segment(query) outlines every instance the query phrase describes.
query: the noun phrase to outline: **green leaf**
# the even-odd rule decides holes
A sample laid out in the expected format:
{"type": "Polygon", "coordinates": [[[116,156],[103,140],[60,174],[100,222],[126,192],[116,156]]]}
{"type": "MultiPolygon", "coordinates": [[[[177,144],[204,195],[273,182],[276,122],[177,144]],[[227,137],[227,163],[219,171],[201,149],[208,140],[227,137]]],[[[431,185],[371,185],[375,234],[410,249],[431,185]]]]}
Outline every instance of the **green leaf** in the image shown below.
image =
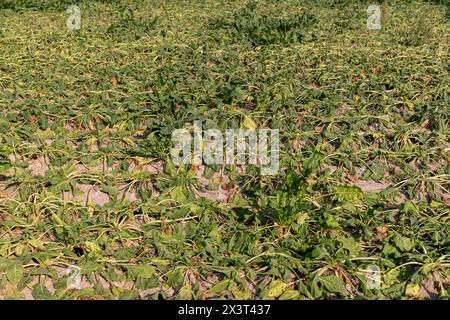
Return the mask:
{"type": "Polygon", "coordinates": [[[399,282],[400,269],[392,269],[383,275],[383,281],[382,279],[383,288],[387,288],[399,282]]]}
{"type": "Polygon", "coordinates": [[[49,299],[51,296],[51,294],[47,288],[41,283],[38,283],[33,286],[32,294],[35,299],[49,299]]]}
{"type": "Polygon", "coordinates": [[[394,241],[396,245],[401,251],[408,252],[412,250],[414,248],[415,244],[413,240],[409,238],[401,236],[397,236],[394,241]]]}
{"type": "Polygon", "coordinates": [[[382,254],[385,256],[392,256],[396,258],[400,257],[401,255],[401,253],[393,246],[389,244],[387,244],[383,247],[382,254]]]}
{"type": "Polygon", "coordinates": [[[191,285],[186,285],[180,289],[177,295],[177,299],[184,300],[188,300],[193,299],[194,295],[194,292],[191,285]]]}
{"type": "Polygon", "coordinates": [[[300,294],[299,293],[298,291],[294,290],[287,290],[282,293],[282,295],[278,298],[281,300],[293,300],[298,298],[300,294]]]}
{"type": "Polygon", "coordinates": [[[338,186],[336,189],[336,196],[338,200],[342,202],[347,201],[356,201],[362,199],[364,195],[363,191],[358,187],[354,186],[338,186]]]}
{"type": "Polygon", "coordinates": [[[222,293],[235,285],[235,283],[234,281],[230,279],[225,279],[227,280],[223,280],[217,283],[211,288],[206,292],[208,293],[222,293]]]}
{"type": "Polygon", "coordinates": [[[351,237],[340,237],[337,239],[341,242],[342,246],[343,249],[347,250],[350,257],[354,257],[357,256],[360,252],[361,247],[359,242],[354,239],[351,237]]]}
{"type": "Polygon", "coordinates": [[[344,295],[348,295],[348,291],[346,289],[342,280],[336,276],[334,275],[327,275],[329,276],[324,276],[320,278],[320,280],[322,284],[325,288],[327,290],[334,293],[338,293],[344,295]]]}
{"type": "Polygon", "coordinates": [[[321,162],[323,158],[323,155],[319,153],[315,152],[313,152],[304,162],[302,167],[303,169],[303,174],[306,178],[307,177],[312,173],[319,167],[321,162]]]}
{"type": "Polygon", "coordinates": [[[184,281],[184,275],[183,270],[179,268],[171,271],[167,274],[167,284],[172,287],[177,288],[175,287],[180,287],[183,285],[184,281]]]}
{"type": "Polygon", "coordinates": [[[155,274],[153,277],[149,278],[137,277],[137,279],[135,283],[137,289],[146,289],[155,288],[160,286],[160,282],[158,277],[155,274]]]}
{"type": "Polygon", "coordinates": [[[182,187],[178,186],[177,186],[170,191],[170,195],[173,200],[179,203],[186,203],[188,198],[184,191],[182,187]]]}
{"type": "Polygon", "coordinates": [[[12,263],[6,270],[6,275],[8,280],[16,284],[22,280],[24,273],[24,269],[22,265],[18,262],[14,262],[16,263],[12,263]]]}
{"type": "Polygon", "coordinates": [[[403,209],[406,213],[417,214],[419,213],[419,209],[417,207],[414,203],[410,201],[406,201],[404,205],[403,209]]]}
{"type": "Polygon", "coordinates": [[[134,278],[140,277],[146,279],[150,279],[154,277],[155,273],[155,269],[153,266],[149,265],[140,264],[138,265],[133,265],[127,266],[128,271],[130,275],[134,278]]]}

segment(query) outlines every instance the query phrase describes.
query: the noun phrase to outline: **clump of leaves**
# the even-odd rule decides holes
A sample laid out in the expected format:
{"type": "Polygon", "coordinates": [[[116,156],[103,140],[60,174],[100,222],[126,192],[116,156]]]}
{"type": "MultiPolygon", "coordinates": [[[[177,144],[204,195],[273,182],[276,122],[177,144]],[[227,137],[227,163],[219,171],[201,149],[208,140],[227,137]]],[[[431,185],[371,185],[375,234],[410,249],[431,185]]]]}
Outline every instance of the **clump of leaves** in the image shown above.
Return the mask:
{"type": "Polygon", "coordinates": [[[130,6],[123,6],[120,9],[121,13],[120,20],[110,25],[106,31],[106,33],[112,36],[117,39],[121,39],[123,38],[129,40],[133,39],[138,41],[138,39],[154,30],[159,20],[157,16],[155,16],[140,18],[135,17],[133,8],[130,6]]]}
{"type": "Polygon", "coordinates": [[[336,13],[336,18],[334,22],[335,30],[339,32],[345,32],[350,29],[356,28],[352,25],[355,20],[359,17],[360,13],[352,8],[345,7],[341,9],[339,9],[336,13]]]}
{"type": "Polygon", "coordinates": [[[432,32],[429,27],[423,15],[419,15],[419,18],[407,29],[402,31],[400,38],[400,44],[408,46],[419,46],[424,44],[428,38],[432,37],[432,32]]]}
{"type": "Polygon", "coordinates": [[[297,172],[292,168],[287,168],[285,181],[280,185],[275,187],[274,190],[260,190],[256,193],[261,200],[263,210],[276,222],[282,225],[290,225],[300,217],[302,212],[310,212],[314,211],[315,207],[308,199],[311,195],[316,193],[309,184],[308,179],[314,175],[319,166],[323,156],[318,153],[312,153],[304,162],[302,166],[301,172],[297,172]]]}
{"type": "MultiPolygon", "coordinates": [[[[68,0],[2,0],[0,3],[0,9],[5,9],[20,10],[24,9],[47,10],[65,10],[69,6],[74,4],[87,3],[93,2],[93,1],[88,1],[82,0],[78,1],[68,0]]],[[[112,4],[118,4],[122,0],[95,0],[94,2],[112,4]]]]}
{"type": "Polygon", "coordinates": [[[73,3],[72,1],[66,0],[2,0],[0,3],[0,9],[10,9],[17,10],[27,8],[38,9],[36,10],[62,9],[73,3]]]}
{"type": "Polygon", "coordinates": [[[304,39],[307,32],[316,22],[314,15],[304,11],[300,13],[289,14],[279,9],[272,12],[261,12],[255,2],[249,2],[244,8],[236,11],[231,18],[224,18],[212,19],[209,24],[209,28],[213,30],[224,30],[232,42],[248,42],[254,45],[265,45],[277,43],[288,44],[296,43],[300,42],[304,39]]]}

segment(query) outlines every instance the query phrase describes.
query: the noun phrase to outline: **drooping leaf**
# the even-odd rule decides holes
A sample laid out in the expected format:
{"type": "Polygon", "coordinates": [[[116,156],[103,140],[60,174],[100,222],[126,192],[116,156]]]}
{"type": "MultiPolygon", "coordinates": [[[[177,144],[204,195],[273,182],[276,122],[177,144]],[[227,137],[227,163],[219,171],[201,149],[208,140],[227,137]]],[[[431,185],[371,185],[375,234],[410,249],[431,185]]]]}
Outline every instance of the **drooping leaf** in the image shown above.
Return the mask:
{"type": "Polygon", "coordinates": [[[342,280],[335,275],[328,275],[320,278],[320,282],[322,283],[326,290],[331,291],[329,292],[337,293],[341,294],[345,296],[348,295],[348,291],[346,289],[342,280]]]}

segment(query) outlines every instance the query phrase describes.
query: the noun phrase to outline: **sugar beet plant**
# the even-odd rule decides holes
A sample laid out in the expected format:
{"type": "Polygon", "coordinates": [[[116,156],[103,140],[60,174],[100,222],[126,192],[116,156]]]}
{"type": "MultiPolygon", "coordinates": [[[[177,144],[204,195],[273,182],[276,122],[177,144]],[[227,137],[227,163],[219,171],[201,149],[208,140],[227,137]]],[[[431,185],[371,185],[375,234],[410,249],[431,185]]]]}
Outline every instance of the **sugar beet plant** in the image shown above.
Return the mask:
{"type": "Polygon", "coordinates": [[[255,2],[249,2],[244,7],[237,10],[230,17],[212,18],[208,25],[214,35],[220,36],[222,32],[228,37],[229,41],[236,42],[247,42],[253,45],[264,45],[277,43],[286,44],[294,44],[302,41],[307,32],[316,21],[314,16],[308,12],[283,8],[277,8],[273,11],[263,10],[264,6],[255,2]]]}
{"type": "Polygon", "coordinates": [[[66,1],[0,1],[0,299],[209,299],[218,298],[241,299],[447,299],[449,295],[449,124],[448,43],[449,26],[445,6],[437,1],[378,1],[382,27],[374,31],[367,28],[369,1],[326,0],[240,1],[129,0],[79,1],[81,29],[67,30],[66,1]],[[278,129],[280,134],[280,170],[275,176],[261,175],[261,169],[254,165],[187,164],[175,167],[170,155],[173,130],[192,127],[200,119],[204,129],[278,129]],[[368,279],[368,270],[378,270],[378,283],[368,279]]]}

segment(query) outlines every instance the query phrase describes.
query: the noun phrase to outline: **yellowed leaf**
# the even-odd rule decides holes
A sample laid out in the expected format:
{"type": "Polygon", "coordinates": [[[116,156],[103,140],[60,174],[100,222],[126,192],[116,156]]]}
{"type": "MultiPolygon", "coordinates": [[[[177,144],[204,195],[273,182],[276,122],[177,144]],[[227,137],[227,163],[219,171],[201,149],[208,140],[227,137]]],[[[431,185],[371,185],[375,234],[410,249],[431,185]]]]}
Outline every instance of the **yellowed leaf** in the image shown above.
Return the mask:
{"type": "Polygon", "coordinates": [[[279,280],[274,280],[270,285],[266,296],[268,300],[269,299],[273,299],[277,298],[282,295],[288,285],[279,280]]]}
{"type": "Polygon", "coordinates": [[[256,129],[257,127],[256,123],[249,117],[247,116],[244,117],[243,125],[245,128],[250,129],[256,129]]]}
{"type": "Polygon", "coordinates": [[[420,285],[418,284],[413,284],[411,283],[406,286],[406,288],[405,295],[408,296],[416,298],[420,298],[419,291],[420,293],[420,285]]]}

